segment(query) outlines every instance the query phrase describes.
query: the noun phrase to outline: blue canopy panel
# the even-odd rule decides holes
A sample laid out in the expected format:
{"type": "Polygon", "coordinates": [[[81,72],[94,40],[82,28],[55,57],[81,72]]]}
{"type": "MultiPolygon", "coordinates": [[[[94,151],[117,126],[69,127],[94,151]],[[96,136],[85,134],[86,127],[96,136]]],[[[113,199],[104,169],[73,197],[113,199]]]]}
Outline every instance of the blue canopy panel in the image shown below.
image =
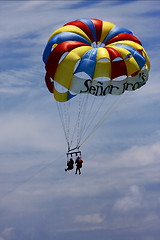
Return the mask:
{"type": "Polygon", "coordinates": [[[106,37],[103,41],[103,43],[105,43],[114,37],[122,33],[128,33],[132,35],[134,34],[129,30],[125,28],[116,26],[114,26],[110,31],[106,37]]]}
{"type": "Polygon", "coordinates": [[[82,22],[87,25],[87,26],[92,34],[93,37],[95,42],[97,41],[97,36],[95,26],[94,24],[90,19],[86,18],[80,18],[82,19],[77,19],[77,20],[82,22]]]}
{"type": "Polygon", "coordinates": [[[79,72],[84,72],[90,76],[92,79],[94,74],[96,64],[96,60],[98,49],[90,49],[90,50],[86,52],[82,58],[80,63],[78,67],[75,72],[75,74],[79,72]]]}

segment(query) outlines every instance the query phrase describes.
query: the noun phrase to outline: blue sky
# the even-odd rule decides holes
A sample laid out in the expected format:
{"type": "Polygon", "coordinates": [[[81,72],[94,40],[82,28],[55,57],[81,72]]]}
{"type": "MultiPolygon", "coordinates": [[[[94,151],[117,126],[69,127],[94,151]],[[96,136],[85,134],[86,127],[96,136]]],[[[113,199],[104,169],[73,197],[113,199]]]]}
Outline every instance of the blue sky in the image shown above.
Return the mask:
{"type": "Polygon", "coordinates": [[[160,233],[160,174],[160,133],[159,124],[160,120],[159,107],[160,96],[159,77],[159,29],[160,7],[159,1],[27,1],[1,1],[0,16],[0,42],[1,46],[0,55],[0,167],[0,240],[39,239],[69,240],[73,239],[114,240],[158,240],[160,233]],[[44,82],[45,71],[42,56],[46,43],[52,32],[66,23],[81,17],[96,18],[113,23],[131,30],[142,42],[151,62],[151,69],[148,82],[143,88],[127,95],[120,106],[100,128],[86,142],[82,148],[84,163],[81,176],[75,176],[74,172],[64,173],[66,161],[66,144],[54,99],[47,89],[44,82]]]}

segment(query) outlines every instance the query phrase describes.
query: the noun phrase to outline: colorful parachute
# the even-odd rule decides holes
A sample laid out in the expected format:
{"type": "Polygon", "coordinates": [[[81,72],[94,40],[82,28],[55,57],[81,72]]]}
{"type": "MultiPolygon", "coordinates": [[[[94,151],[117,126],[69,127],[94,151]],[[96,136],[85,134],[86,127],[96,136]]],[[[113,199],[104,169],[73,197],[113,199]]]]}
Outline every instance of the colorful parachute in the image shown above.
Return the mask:
{"type": "MultiPolygon", "coordinates": [[[[131,31],[122,27],[119,27],[109,22],[98,20],[100,19],[90,19],[82,18],[68,23],[54,32],[49,39],[43,54],[43,60],[45,64],[46,74],[45,78],[46,84],[50,92],[53,93],[54,97],[57,102],[70,102],[72,98],[79,95],[83,98],[86,94],[91,95],[97,98],[105,96],[109,94],[116,95],[120,95],[126,91],[133,91],[142,87],[148,79],[148,73],[150,69],[150,64],[149,59],[140,41],[135,37],[131,31]]],[[[79,124],[80,120],[78,118],[76,125],[82,125],[82,129],[85,124],[79,124]]],[[[69,130],[65,130],[65,136],[69,132],[69,130]]],[[[85,105],[85,108],[87,103],[81,105],[85,105]]],[[[85,110],[83,110],[83,115],[85,110]]],[[[78,111],[78,116],[80,115],[78,111]]],[[[80,144],[80,139],[78,145],[80,144]]]]}

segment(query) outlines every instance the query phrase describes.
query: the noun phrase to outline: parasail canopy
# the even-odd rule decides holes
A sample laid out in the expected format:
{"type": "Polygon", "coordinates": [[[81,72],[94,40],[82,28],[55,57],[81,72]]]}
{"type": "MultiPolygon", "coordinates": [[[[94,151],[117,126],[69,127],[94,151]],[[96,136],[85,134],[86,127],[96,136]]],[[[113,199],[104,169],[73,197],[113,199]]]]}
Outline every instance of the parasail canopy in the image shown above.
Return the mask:
{"type": "Polygon", "coordinates": [[[117,95],[122,94],[125,90],[133,91],[145,84],[148,79],[148,72],[150,68],[149,59],[141,43],[133,34],[130,30],[116,26],[114,24],[96,19],[78,19],[78,20],[70,22],[55,31],[50,37],[44,51],[43,58],[46,70],[46,84],[50,92],[53,93],[56,100],[62,102],[67,101],[78,94],[83,93],[88,93],[97,96],[103,96],[107,94],[112,94],[117,95]],[[64,87],[64,91],[62,93],[57,91],[55,84],[55,82],[64,87]]]}
{"type": "MultiPolygon", "coordinates": [[[[109,22],[93,19],[82,18],[65,24],[65,25],[52,33],[48,41],[43,54],[43,60],[45,64],[46,73],[45,80],[49,91],[53,94],[56,101],[61,103],[70,102],[77,96],[81,99],[77,107],[78,111],[72,133],[74,135],[77,131],[77,149],[80,145],[82,133],[87,125],[84,121],[88,121],[88,120],[92,112],[97,115],[97,110],[92,111],[95,104],[95,98],[97,99],[111,95],[120,95],[127,91],[134,91],[142,87],[148,79],[148,73],[150,69],[150,63],[147,54],[140,41],[135,37],[131,31],[125,28],[117,26],[109,22]],[[91,110],[86,109],[88,106],[89,96],[94,97],[94,103],[91,104],[91,110]],[[85,120],[84,115],[87,111],[88,114],[85,120]],[[79,119],[82,114],[82,120],[79,119]]],[[[73,138],[69,141],[70,129],[70,117],[72,113],[68,110],[70,105],[64,105],[64,110],[60,109],[62,105],[60,105],[59,110],[69,149],[73,138]],[[67,111],[69,116],[65,119],[67,115],[67,111]]],[[[89,126],[93,122],[91,116],[89,126]]],[[[102,104],[98,105],[98,112],[100,107],[102,104]]]]}

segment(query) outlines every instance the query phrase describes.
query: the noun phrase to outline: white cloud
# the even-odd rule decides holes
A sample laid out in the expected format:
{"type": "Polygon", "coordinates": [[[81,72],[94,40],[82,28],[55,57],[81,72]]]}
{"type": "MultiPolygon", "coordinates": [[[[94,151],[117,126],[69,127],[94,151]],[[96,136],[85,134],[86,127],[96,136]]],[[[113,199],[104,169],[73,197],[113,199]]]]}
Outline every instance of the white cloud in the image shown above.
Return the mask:
{"type": "Polygon", "coordinates": [[[113,207],[113,209],[118,211],[120,212],[124,212],[131,211],[138,208],[142,208],[143,205],[141,193],[139,187],[135,185],[136,186],[131,186],[127,195],[121,198],[116,201],[113,207]]]}
{"type": "MultiPolygon", "coordinates": [[[[53,126],[49,132],[49,125],[52,125],[52,121],[46,116],[42,116],[32,113],[34,112],[21,114],[16,112],[14,113],[2,115],[4,116],[0,118],[0,129],[1,133],[0,144],[0,148],[2,152],[12,152],[32,150],[32,151],[36,150],[43,151],[52,151],[57,149],[61,149],[60,145],[63,141],[63,135],[61,135],[62,131],[58,131],[55,124],[53,126]]],[[[59,123],[58,129],[61,129],[59,123]]]]}
{"type": "Polygon", "coordinates": [[[103,222],[103,218],[97,213],[93,214],[80,215],[76,216],[75,222],[80,223],[88,223],[93,224],[98,223],[98,224],[103,222]]]}
{"type": "Polygon", "coordinates": [[[143,146],[144,145],[136,146],[135,146],[127,151],[126,151],[123,153],[122,154],[123,163],[127,168],[127,166],[131,167],[145,166],[156,163],[158,163],[159,159],[158,158],[160,154],[160,143],[158,142],[159,143],[154,143],[148,146],[149,145],[143,146]]]}
{"type": "Polygon", "coordinates": [[[1,232],[0,233],[0,240],[6,240],[13,239],[14,235],[14,228],[12,227],[8,227],[6,228],[1,232]]]}

